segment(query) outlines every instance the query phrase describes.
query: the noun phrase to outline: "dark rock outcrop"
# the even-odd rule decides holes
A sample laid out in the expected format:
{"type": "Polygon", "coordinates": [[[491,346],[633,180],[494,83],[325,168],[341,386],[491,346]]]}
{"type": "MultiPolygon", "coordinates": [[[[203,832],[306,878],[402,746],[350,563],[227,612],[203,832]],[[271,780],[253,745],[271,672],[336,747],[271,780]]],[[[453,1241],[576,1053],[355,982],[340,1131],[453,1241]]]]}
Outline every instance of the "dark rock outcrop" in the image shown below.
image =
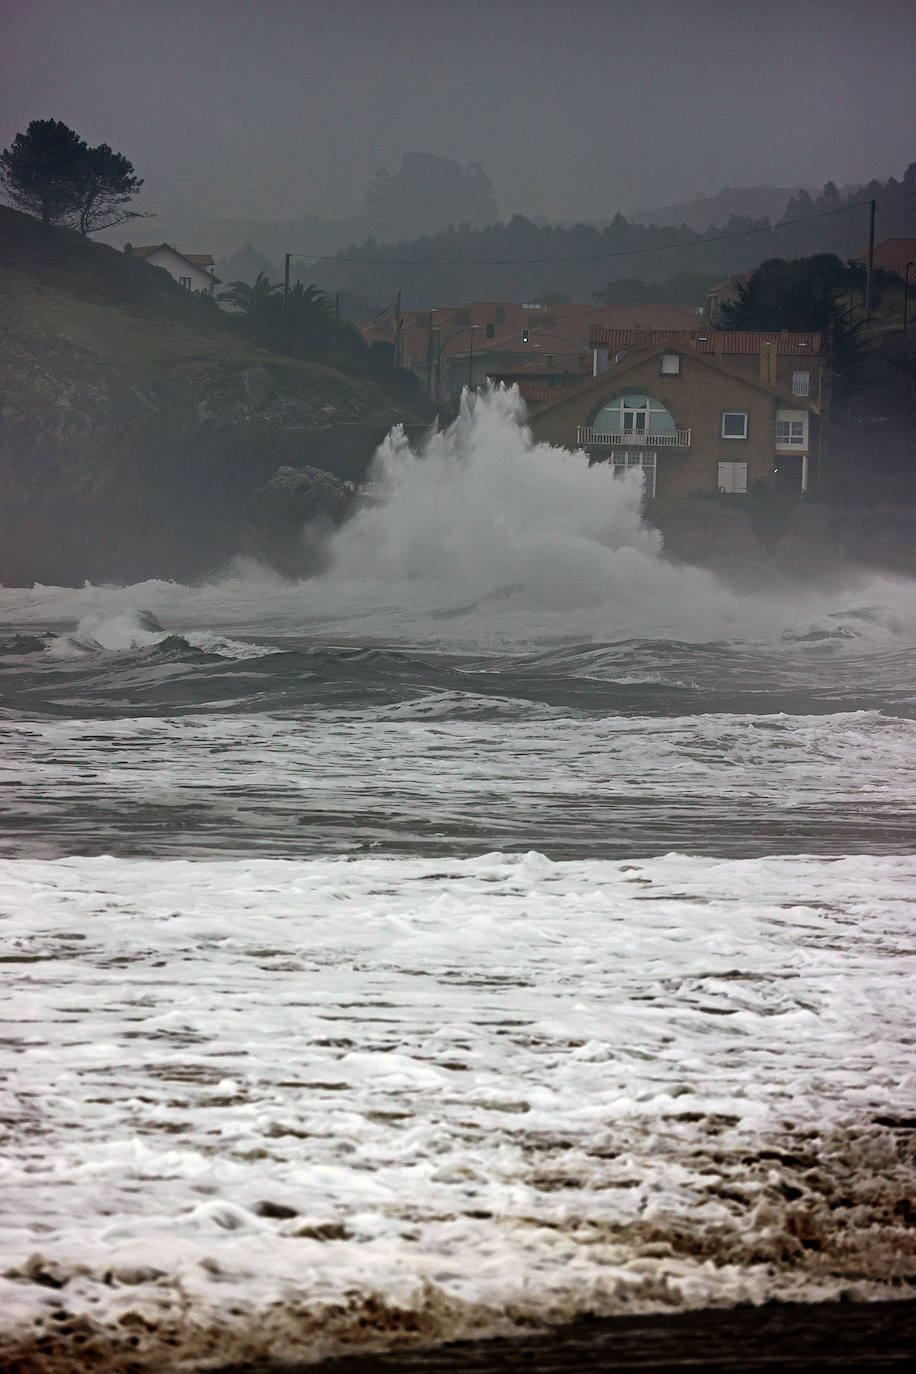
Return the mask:
{"type": "Polygon", "coordinates": [[[292,576],[300,576],[317,571],[322,566],[324,545],[328,534],[344,520],[355,499],[355,483],[344,481],[326,471],[310,466],[298,468],[283,466],[278,469],[266,484],[255,492],[249,508],[250,514],[243,541],[246,552],[261,558],[267,557],[280,571],[292,576]]]}

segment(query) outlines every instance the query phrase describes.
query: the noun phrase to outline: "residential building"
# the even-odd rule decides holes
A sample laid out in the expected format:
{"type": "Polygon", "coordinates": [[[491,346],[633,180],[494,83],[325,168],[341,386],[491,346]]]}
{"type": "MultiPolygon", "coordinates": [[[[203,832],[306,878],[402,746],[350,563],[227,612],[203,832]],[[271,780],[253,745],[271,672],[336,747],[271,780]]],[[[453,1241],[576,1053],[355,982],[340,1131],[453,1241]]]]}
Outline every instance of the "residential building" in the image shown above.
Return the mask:
{"type": "Polygon", "coordinates": [[[367,343],[385,342],[395,349],[397,363],[415,372],[434,401],[455,399],[463,387],[481,385],[488,379],[517,383],[526,401],[546,400],[591,375],[593,366],[590,340],[593,327],[685,330],[696,327],[697,310],[686,307],[651,306],[605,307],[583,305],[478,301],[463,307],[442,307],[429,311],[392,311],[358,325],[367,343]]]}
{"type": "Polygon", "coordinates": [[[126,255],[144,259],[152,265],[163,268],[182,286],[191,291],[211,293],[220,280],[214,276],[214,257],[209,254],[185,254],[166,243],[148,246],[134,246],[128,243],[123,247],[126,255]]]}
{"type": "Polygon", "coordinates": [[[536,439],[586,451],[593,462],[610,462],[619,473],[637,466],[642,471],[647,496],[663,499],[702,493],[742,496],[755,489],[774,489],[797,497],[813,491],[823,460],[824,420],[829,394],[819,334],[595,329],[592,335],[595,376],[531,408],[529,424],[536,439]]]}

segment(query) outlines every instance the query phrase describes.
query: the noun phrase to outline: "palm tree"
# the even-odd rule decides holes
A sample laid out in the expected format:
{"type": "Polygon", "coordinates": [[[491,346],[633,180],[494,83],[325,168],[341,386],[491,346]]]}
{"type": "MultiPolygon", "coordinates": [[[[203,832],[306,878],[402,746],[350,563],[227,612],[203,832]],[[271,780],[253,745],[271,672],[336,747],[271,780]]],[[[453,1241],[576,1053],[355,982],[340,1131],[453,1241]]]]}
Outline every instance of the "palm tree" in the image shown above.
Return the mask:
{"type": "Polygon", "coordinates": [[[258,273],[253,287],[243,280],[230,283],[228,289],[220,293],[218,299],[229,303],[238,311],[250,316],[274,315],[279,311],[281,287],[279,283],[272,283],[264,271],[258,273]]]}

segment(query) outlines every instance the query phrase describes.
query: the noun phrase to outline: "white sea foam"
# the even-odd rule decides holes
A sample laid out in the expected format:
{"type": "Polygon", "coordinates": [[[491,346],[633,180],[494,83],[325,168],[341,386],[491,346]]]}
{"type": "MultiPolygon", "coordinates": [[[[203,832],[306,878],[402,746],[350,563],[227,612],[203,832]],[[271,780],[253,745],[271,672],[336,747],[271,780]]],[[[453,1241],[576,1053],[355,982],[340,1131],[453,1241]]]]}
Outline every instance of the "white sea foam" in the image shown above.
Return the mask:
{"type": "Polygon", "coordinates": [[[911,1108],[914,1079],[910,1040],[916,997],[910,930],[916,858],[716,860],[671,856],[635,863],[554,863],[536,853],[465,860],[380,859],[202,863],[100,859],[0,862],[3,949],[20,976],[1,993],[6,1036],[2,1108],[9,1135],[4,1164],[3,1291],[11,1316],[50,1330],[55,1307],[115,1334],[126,1310],[144,1313],[147,1351],[175,1330],[192,1351],[198,1325],[219,1316],[212,1357],[230,1358],[242,1334],[258,1357],[289,1355],[320,1302],[371,1296],[421,1310],[438,1293],[441,1337],[488,1320],[650,1307],[835,1294],[854,1281],[884,1292],[911,1261],[912,1239],[896,1211],[915,1183],[888,1119],[911,1108]],[[285,1327],[254,1314],[286,1310],[285,1327]]]}
{"type": "Polygon", "coordinates": [[[662,557],[660,536],[641,522],[639,475],[615,478],[607,465],[588,466],[585,455],[531,442],[517,391],[499,389],[464,399],[460,416],[448,430],[430,435],[417,456],[397,429],[381,446],[372,473],[384,499],[367,505],[330,540],[328,571],[304,583],[290,583],[256,563],[240,560],[221,577],[196,588],[153,580],[128,589],[87,586],[76,590],[42,587],[0,590],[0,621],[32,625],[101,616],[109,624],[127,609],[148,607],[168,629],[207,628],[317,634],[335,638],[502,647],[572,638],[607,640],[632,635],[739,640],[768,639],[783,634],[916,639],[916,601],[910,580],[853,572],[834,590],[796,590],[788,601],[784,594],[737,595],[705,570],[670,563],[662,557]]]}

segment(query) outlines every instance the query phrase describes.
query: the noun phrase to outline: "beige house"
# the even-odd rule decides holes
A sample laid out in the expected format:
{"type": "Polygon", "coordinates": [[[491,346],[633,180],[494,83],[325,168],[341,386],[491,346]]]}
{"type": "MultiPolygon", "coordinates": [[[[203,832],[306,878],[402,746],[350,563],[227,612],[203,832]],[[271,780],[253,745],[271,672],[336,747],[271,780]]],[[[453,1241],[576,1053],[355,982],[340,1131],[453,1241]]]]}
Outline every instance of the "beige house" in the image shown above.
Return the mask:
{"type": "Polygon", "coordinates": [[[214,258],[209,254],[183,254],[167,243],[149,246],[134,246],[128,243],[124,247],[124,253],[129,256],[144,259],[152,265],[163,268],[182,286],[191,291],[213,293],[214,286],[220,282],[214,275],[214,258]]]}
{"type": "Polygon", "coordinates": [[[596,330],[593,339],[596,376],[531,409],[529,424],[536,439],[587,452],[592,462],[610,462],[619,473],[637,466],[643,472],[646,496],[662,499],[720,493],[742,497],[753,490],[773,490],[800,497],[813,490],[824,456],[822,450],[826,389],[820,335],[678,332],[649,339],[642,333],[626,339],[621,331],[596,330]]]}

